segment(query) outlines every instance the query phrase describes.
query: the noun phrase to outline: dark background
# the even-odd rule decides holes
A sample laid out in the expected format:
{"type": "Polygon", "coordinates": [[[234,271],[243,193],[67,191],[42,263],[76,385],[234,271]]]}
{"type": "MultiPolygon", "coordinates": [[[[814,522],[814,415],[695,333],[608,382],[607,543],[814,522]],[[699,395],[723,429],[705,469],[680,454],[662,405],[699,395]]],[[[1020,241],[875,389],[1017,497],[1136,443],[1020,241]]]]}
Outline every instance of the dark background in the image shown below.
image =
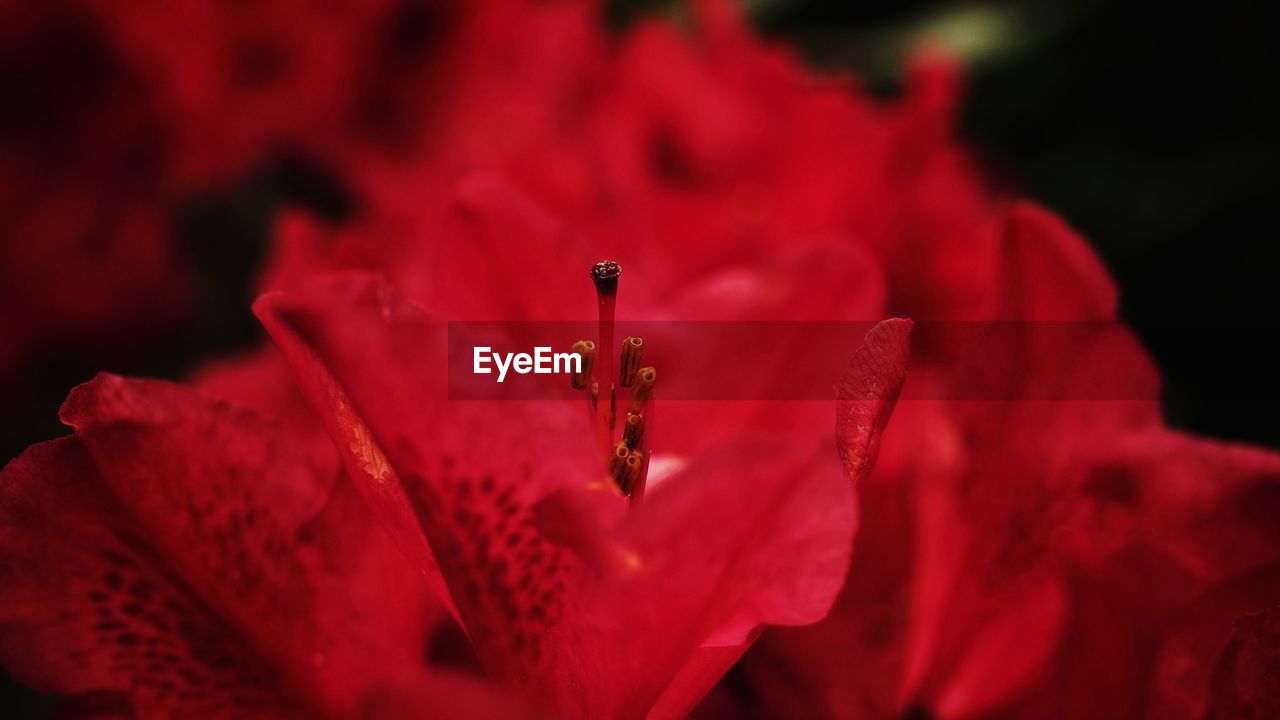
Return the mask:
{"type": "Polygon", "coordinates": [[[929,29],[969,47],[970,79],[963,124],[965,136],[1026,195],[1054,209],[1090,239],[1111,270],[1121,290],[1123,317],[1135,328],[1165,373],[1165,409],[1170,424],[1208,435],[1280,447],[1280,385],[1275,338],[1280,252],[1273,220],[1280,156],[1275,27],[1260,3],[1109,3],[1092,0],[920,3],[883,0],[837,3],[800,0],[765,4],[756,17],[766,34],[797,40],[818,64],[856,68],[878,86],[891,89],[904,44],[929,29]]]}
{"type": "MultiPolygon", "coordinates": [[[[1030,197],[1058,211],[1094,243],[1121,287],[1124,316],[1142,338],[1166,375],[1166,412],[1170,424],[1207,435],[1280,447],[1280,383],[1274,334],[1280,249],[1270,217],[1276,200],[1275,168],[1280,167],[1274,30],[1260,3],[1147,4],[1054,0],[1003,2],[938,2],[755,0],[747,4],[758,27],[771,37],[793,41],[819,66],[857,70],[879,92],[894,93],[903,51],[924,34],[940,35],[966,58],[971,69],[962,132],[994,169],[1030,197]]],[[[68,388],[102,370],[176,378],[205,358],[254,344],[259,338],[248,309],[253,273],[265,249],[269,213],[281,202],[300,198],[341,213],[341,203],[331,188],[307,180],[306,170],[286,162],[263,170],[246,182],[191,201],[175,220],[200,280],[197,318],[136,360],[120,364],[54,352],[23,391],[21,417],[0,427],[0,455],[10,459],[32,442],[63,434],[55,413],[68,388]]],[[[0,718],[43,716],[50,701],[0,679],[0,718]]],[[[615,1],[609,15],[619,25],[662,4],[615,1]]]]}

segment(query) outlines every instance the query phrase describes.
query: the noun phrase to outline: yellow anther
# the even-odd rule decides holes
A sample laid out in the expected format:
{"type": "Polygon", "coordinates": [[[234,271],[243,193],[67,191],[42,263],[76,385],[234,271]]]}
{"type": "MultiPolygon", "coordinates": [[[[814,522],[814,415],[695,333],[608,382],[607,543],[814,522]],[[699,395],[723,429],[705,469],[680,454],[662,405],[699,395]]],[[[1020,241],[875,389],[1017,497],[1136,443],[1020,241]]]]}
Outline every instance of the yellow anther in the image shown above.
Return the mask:
{"type": "Polygon", "coordinates": [[[617,483],[622,476],[624,468],[630,452],[625,443],[619,442],[614,445],[608,459],[608,471],[611,476],[617,483]]]}
{"type": "Polygon", "coordinates": [[[618,481],[619,488],[624,496],[630,495],[633,490],[638,479],[643,465],[643,454],[638,451],[631,451],[623,463],[618,481]]]}
{"type": "Polygon", "coordinates": [[[623,425],[623,440],[630,449],[636,449],[639,445],[642,437],[643,429],[643,416],[639,413],[629,411],[623,425]]]}
{"type": "Polygon", "coordinates": [[[622,344],[620,359],[620,369],[619,382],[622,387],[631,387],[635,381],[637,373],[639,372],[643,349],[643,339],[638,337],[627,337],[622,344]]]}
{"type": "Polygon", "coordinates": [[[577,390],[587,389],[595,357],[595,343],[589,340],[578,340],[572,347],[572,352],[578,354],[581,358],[581,364],[577,371],[572,376],[572,387],[577,390]]]}
{"type": "Polygon", "coordinates": [[[640,412],[652,393],[654,385],[656,381],[656,369],[651,366],[640,370],[637,375],[632,396],[631,407],[631,412],[640,412]]]}

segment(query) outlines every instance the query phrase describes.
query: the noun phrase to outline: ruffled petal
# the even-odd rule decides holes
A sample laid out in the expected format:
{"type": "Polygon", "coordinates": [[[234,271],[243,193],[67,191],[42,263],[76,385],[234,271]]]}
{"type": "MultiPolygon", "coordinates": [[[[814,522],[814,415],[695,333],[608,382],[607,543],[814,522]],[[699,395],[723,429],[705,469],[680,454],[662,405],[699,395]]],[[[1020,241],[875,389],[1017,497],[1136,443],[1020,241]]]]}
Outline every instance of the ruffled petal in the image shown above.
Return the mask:
{"type": "Polygon", "coordinates": [[[101,691],[117,694],[142,716],[331,713],[353,708],[374,680],[375,659],[382,669],[419,664],[427,617],[420,586],[357,507],[343,502],[330,477],[318,476],[305,453],[275,424],[181,386],[105,375],[72,391],[62,417],[77,429],[77,436],[36,447],[5,469],[2,496],[3,565],[8,578],[3,640],[5,665],[37,686],[65,693],[101,691]]]}

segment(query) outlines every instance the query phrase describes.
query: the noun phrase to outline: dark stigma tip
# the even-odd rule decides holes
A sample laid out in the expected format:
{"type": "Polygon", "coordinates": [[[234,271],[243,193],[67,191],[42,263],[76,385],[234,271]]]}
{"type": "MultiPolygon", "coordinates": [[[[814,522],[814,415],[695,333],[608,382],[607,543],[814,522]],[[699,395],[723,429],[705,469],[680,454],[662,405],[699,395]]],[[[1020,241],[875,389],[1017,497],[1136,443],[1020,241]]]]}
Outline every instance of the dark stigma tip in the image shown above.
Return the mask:
{"type": "Polygon", "coordinates": [[[592,266],[590,273],[598,293],[608,295],[616,294],[618,279],[622,271],[621,266],[613,261],[603,260],[592,266]]]}

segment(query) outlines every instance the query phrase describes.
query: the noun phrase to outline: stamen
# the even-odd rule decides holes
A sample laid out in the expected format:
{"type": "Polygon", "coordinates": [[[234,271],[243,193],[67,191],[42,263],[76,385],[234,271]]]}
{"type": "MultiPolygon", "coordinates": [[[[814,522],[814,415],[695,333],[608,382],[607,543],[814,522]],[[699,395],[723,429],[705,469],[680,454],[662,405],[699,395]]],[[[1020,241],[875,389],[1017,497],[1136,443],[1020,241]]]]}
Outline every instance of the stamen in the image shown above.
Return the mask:
{"type": "Polygon", "coordinates": [[[619,481],[619,488],[624,496],[630,495],[635,487],[636,483],[640,476],[641,470],[644,464],[644,455],[639,451],[631,451],[622,466],[619,481]]]}
{"type": "Polygon", "coordinates": [[[583,358],[582,372],[573,377],[573,388],[578,389],[589,388],[591,410],[595,418],[599,447],[607,453],[607,471],[622,496],[629,496],[632,509],[636,508],[644,495],[651,450],[645,443],[647,416],[651,415],[653,390],[656,379],[656,370],[653,366],[640,368],[644,341],[637,337],[628,337],[623,341],[619,361],[619,375],[614,376],[612,352],[617,290],[622,267],[611,261],[601,261],[592,267],[590,274],[597,291],[599,315],[599,337],[596,343],[583,340],[573,346],[583,358]],[[613,442],[617,408],[617,390],[618,385],[632,388],[630,410],[623,421],[622,442],[613,442]],[[607,408],[600,394],[607,389],[609,395],[607,408]]]}
{"type": "Polygon", "coordinates": [[[631,451],[627,447],[625,443],[619,442],[613,446],[612,450],[609,456],[608,469],[610,475],[621,487],[621,478],[623,477],[624,467],[631,451]]]}
{"type": "Polygon", "coordinates": [[[634,412],[628,412],[627,417],[623,425],[623,441],[630,449],[634,450],[638,448],[642,438],[643,428],[643,417],[640,413],[634,412]]]}
{"type": "Polygon", "coordinates": [[[620,359],[620,375],[619,382],[622,387],[631,387],[640,368],[643,346],[643,339],[638,337],[628,337],[623,341],[620,359]]]}
{"type": "Polygon", "coordinates": [[[656,379],[656,368],[650,366],[640,370],[637,376],[630,407],[631,412],[642,412],[645,403],[651,396],[656,379]]]}
{"type": "Polygon", "coordinates": [[[581,358],[581,365],[578,372],[573,373],[571,380],[573,389],[582,390],[587,388],[594,362],[595,352],[595,344],[589,340],[578,340],[572,347],[572,352],[578,354],[581,358]]]}
{"type": "Polygon", "coordinates": [[[651,446],[654,417],[656,413],[652,396],[650,396],[641,415],[643,422],[642,433],[651,436],[647,439],[643,438],[646,443],[639,475],[629,488],[628,496],[630,501],[630,505],[633,510],[641,505],[645,494],[650,464],[653,456],[651,446]]]}

